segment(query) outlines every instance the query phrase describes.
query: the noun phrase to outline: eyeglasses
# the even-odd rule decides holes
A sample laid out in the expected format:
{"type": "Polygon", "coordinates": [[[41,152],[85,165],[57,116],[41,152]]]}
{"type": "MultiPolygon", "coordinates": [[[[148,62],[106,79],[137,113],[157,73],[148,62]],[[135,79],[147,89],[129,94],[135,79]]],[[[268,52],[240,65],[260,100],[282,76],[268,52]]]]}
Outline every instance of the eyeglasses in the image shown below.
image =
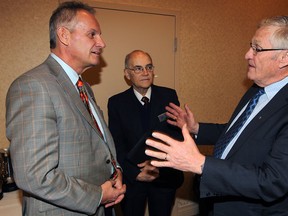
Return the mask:
{"type": "MultiPolygon", "coordinates": [[[[144,68],[141,66],[136,66],[132,68],[126,68],[126,69],[134,71],[136,74],[139,74],[143,72],[144,70],[144,68]]],[[[149,64],[145,66],[145,69],[147,72],[153,72],[154,70],[154,66],[151,64],[149,64]]]]}
{"type": "Polygon", "coordinates": [[[256,54],[260,52],[271,51],[275,51],[284,50],[288,50],[286,49],[279,49],[281,48],[277,49],[279,48],[271,49],[265,49],[256,44],[250,43],[250,47],[252,48],[253,52],[254,55],[258,55],[256,54]]]}

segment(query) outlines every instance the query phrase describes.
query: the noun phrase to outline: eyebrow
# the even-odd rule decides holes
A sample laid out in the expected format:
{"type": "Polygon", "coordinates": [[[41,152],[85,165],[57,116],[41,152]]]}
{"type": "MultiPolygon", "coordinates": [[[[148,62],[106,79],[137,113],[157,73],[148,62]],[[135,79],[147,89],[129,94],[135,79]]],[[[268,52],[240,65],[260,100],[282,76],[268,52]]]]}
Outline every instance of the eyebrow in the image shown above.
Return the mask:
{"type": "MultiPolygon", "coordinates": [[[[136,65],[133,67],[144,67],[141,65],[136,65]]],[[[151,63],[147,64],[144,66],[154,65],[151,63]]]]}

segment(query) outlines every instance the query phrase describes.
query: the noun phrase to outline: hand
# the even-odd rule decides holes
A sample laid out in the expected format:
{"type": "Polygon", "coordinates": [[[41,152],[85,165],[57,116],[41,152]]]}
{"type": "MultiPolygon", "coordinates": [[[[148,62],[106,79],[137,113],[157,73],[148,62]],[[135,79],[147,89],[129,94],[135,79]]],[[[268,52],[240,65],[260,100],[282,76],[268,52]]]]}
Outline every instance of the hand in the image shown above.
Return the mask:
{"type": "Polygon", "coordinates": [[[106,208],[112,206],[121,202],[124,197],[124,195],[126,191],[126,185],[124,184],[122,184],[122,173],[118,168],[117,170],[118,174],[116,179],[107,181],[103,184],[101,185],[102,191],[102,197],[101,204],[104,204],[106,208]]]}
{"type": "Polygon", "coordinates": [[[187,124],[187,127],[190,133],[197,134],[198,134],[199,126],[199,124],[195,119],[193,114],[186,103],[184,106],[185,110],[182,109],[178,106],[173,103],[169,103],[169,106],[166,106],[165,109],[167,110],[166,114],[169,118],[167,121],[169,124],[182,128],[184,124],[187,124]]]}
{"type": "Polygon", "coordinates": [[[188,130],[186,124],[182,127],[182,133],[184,138],[183,142],[178,141],[168,136],[158,132],[153,132],[152,136],[161,141],[157,141],[152,139],[146,139],[146,144],[161,151],[154,150],[148,149],[144,152],[149,156],[152,156],[161,160],[152,160],[151,163],[153,166],[160,167],[169,167],[180,170],[185,171],[192,172],[198,174],[202,174],[203,167],[205,162],[205,156],[200,153],[194,141],[190,135],[188,130]]]}
{"type": "Polygon", "coordinates": [[[141,169],[141,171],[136,178],[138,181],[149,182],[153,181],[154,180],[159,177],[159,169],[156,167],[151,165],[150,160],[148,160],[144,162],[136,165],[141,169]]]}

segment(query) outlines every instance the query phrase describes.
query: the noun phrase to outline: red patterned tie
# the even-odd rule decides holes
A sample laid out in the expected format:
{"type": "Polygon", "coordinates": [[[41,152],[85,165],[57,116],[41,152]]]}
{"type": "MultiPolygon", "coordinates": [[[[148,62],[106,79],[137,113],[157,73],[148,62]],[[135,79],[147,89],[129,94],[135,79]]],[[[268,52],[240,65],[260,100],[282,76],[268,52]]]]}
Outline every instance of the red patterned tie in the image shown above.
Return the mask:
{"type": "Polygon", "coordinates": [[[81,78],[79,77],[78,81],[77,81],[76,85],[79,91],[80,98],[81,98],[88,111],[96,126],[96,127],[103,138],[103,135],[95,118],[92,112],[89,104],[88,95],[86,91],[84,85],[83,87],[83,82],[81,78]]]}
{"type": "MultiPolygon", "coordinates": [[[[81,78],[79,76],[79,79],[76,84],[77,88],[78,88],[80,97],[82,100],[95,124],[98,130],[102,137],[103,139],[103,135],[95,118],[91,111],[90,105],[89,104],[88,95],[86,91],[84,85],[83,87],[83,82],[81,78]]],[[[110,178],[114,180],[118,177],[117,168],[116,160],[114,158],[111,152],[109,146],[108,148],[110,152],[111,158],[111,163],[113,168],[112,173],[110,178]]]]}

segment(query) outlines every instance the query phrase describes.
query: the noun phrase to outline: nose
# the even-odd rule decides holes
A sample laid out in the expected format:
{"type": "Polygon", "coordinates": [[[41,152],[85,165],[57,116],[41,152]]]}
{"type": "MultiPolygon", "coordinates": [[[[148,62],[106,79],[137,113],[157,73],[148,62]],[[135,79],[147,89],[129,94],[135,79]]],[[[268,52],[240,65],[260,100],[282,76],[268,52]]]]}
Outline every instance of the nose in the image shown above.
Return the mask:
{"type": "Polygon", "coordinates": [[[250,47],[248,51],[246,52],[245,57],[246,60],[250,59],[254,57],[254,52],[252,48],[250,47]]]}
{"type": "Polygon", "coordinates": [[[106,46],[105,42],[104,41],[100,35],[98,35],[97,39],[96,37],[96,42],[97,46],[102,47],[100,48],[105,48],[106,46]]]}
{"type": "Polygon", "coordinates": [[[149,74],[148,70],[144,67],[143,66],[143,70],[142,74],[147,75],[149,74]]]}

